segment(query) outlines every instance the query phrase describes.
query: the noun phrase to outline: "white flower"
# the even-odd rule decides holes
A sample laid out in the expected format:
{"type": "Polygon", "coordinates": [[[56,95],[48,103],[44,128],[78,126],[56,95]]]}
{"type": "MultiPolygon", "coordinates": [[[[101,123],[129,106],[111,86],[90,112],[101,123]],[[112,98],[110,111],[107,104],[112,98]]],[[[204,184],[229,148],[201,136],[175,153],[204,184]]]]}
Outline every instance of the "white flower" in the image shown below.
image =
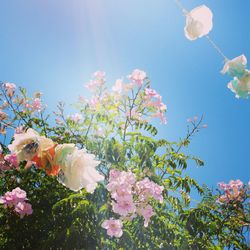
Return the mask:
{"type": "Polygon", "coordinates": [[[185,36],[190,40],[196,40],[196,39],[206,35],[212,30],[213,25],[212,21],[213,15],[211,11],[207,6],[203,5],[195,8],[190,11],[186,16],[186,25],[184,29],[185,33],[185,36]]]}
{"type": "Polygon", "coordinates": [[[56,163],[61,166],[61,170],[58,176],[58,181],[70,189],[74,191],[78,191],[83,188],[86,188],[87,192],[93,192],[97,186],[97,182],[101,181],[105,178],[99,174],[95,167],[101,163],[95,160],[95,156],[93,154],[89,154],[83,149],[79,150],[74,144],[65,144],[56,146],[56,163]]]}
{"type": "Polygon", "coordinates": [[[16,134],[14,136],[14,141],[8,147],[12,153],[16,154],[18,162],[25,161],[30,161],[36,155],[40,157],[42,154],[42,152],[48,150],[54,146],[54,144],[52,140],[40,135],[34,130],[30,128],[24,133],[16,134]]]}

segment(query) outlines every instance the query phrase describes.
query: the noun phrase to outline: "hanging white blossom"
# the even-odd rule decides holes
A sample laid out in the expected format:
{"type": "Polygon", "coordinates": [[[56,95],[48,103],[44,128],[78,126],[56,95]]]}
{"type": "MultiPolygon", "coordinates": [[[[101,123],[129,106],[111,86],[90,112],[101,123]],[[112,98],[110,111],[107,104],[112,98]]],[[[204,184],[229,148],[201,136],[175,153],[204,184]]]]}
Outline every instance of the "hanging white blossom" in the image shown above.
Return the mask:
{"type": "Polygon", "coordinates": [[[213,24],[212,20],[213,16],[212,12],[207,6],[203,5],[197,7],[193,9],[188,13],[186,15],[186,25],[184,29],[186,37],[190,40],[195,40],[206,35],[212,30],[213,24]]]}
{"type": "Polygon", "coordinates": [[[232,77],[233,77],[233,80],[228,83],[228,88],[234,93],[235,93],[236,98],[244,98],[244,99],[248,98],[248,96],[250,92],[250,72],[247,68],[247,59],[245,55],[241,55],[233,59],[229,60],[226,61],[222,71],[220,71],[224,74],[226,73],[232,77]]]}

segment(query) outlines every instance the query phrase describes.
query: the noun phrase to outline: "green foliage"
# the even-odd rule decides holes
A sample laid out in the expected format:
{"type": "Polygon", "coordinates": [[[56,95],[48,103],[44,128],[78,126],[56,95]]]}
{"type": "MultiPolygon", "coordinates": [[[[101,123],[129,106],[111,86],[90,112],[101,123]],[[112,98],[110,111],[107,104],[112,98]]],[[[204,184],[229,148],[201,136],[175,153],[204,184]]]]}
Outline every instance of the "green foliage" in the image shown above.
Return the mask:
{"type": "MultiPolygon", "coordinates": [[[[197,131],[201,122],[194,124],[194,128],[179,142],[170,142],[164,138],[156,139],[157,129],[148,122],[139,121],[125,115],[126,111],[131,111],[133,107],[143,102],[143,97],[138,91],[119,105],[125,110],[120,112],[118,105],[110,100],[93,110],[87,104],[77,103],[75,106],[83,117],[82,122],[76,123],[65,116],[65,108],[62,103],[58,105],[58,111],[54,113],[59,117],[62,123],[52,125],[44,111],[37,113],[25,112],[7,96],[8,103],[10,124],[14,127],[23,124],[26,128],[32,127],[41,133],[49,137],[58,143],[74,143],[80,148],[84,147],[101,161],[98,169],[106,178],[105,182],[100,184],[93,194],[88,194],[84,190],[74,193],[58,183],[55,177],[50,177],[34,166],[30,169],[12,170],[0,172],[0,195],[19,186],[27,192],[27,196],[34,210],[33,214],[21,219],[9,209],[0,208],[0,249],[106,249],[122,250],[131,249],[197,250],[204,249],[249,249],[245,238],[249,232],[249,204],[246,196],[243,204],[224,206],[216,202],[217,196],[188,175],[186,170],[193,162],[198,166],[204,166],[203,161],[196,157],[186,153],[192,137],[197,131]],[[109,238],[101,225],[104,219],[117,216],[112,212],[110,197],[105,187],[109,171],[113,168],[125,171],[130,170],[139,178],[147,177],[164,187],[164,200],[163,204],[153,203],[155,214],[147,228],[143,227],[143,220],[139,217],[124,223],[122,238],[109,238]],[[201,200],[195,207],[190,194],[195,190],[200,194],[201,200]],[[95,131],[100,128],[105,129],[104,135],[100,136],[95,131]]],[[[26,90],[21,89],[19,99],[28,98],[26,90]]],[[[7,143],[1,143],[4,154],[8,153],[7,143]]],[[[3,100],[4,92],[0,96],[3,100]]]]}

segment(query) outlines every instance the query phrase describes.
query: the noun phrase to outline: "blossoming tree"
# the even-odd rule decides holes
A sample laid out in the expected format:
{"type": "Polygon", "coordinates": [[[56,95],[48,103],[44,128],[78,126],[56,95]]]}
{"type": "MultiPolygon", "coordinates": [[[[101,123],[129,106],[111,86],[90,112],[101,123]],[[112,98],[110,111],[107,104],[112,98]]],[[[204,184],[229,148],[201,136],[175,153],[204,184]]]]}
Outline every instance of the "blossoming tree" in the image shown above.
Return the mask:
{"type": "Polygon", "coordinates": [[[40,93],[35,93],[32,98],[28,97],[26,90],[11,83],[2,83],[0,99],[0,127],[1,137],[0,160],[0,248],[5,249],[158,249],[222,249],[226,247],[234,249],[247,249],[247,239],[249,232],[249,184],[244,184],[239,180],[231,180],[229,184],[219,183],[219,189],[214,193],[205,186],[201,186],[185,172],[192,160],[201,167],[204,163],[198,158],[187,153],[187,148],[193,135],[206,126],[198,117],[190,118],[186,137],[178,142],[170,142],[166,138],[160,139],[156,136],[158,129],[151,124],[152,119],[157,119],[162,123],[166,123],[165,115],[167,108],[159,94],[151,86],[150,80],[144,71],[134,70],[126,80],[118,79],[113,85],[111,91],[107,88],[105,73],[98,71],[86,86],[93,95],[88,99],[81,97],[75,105],[77,113],[66,115],[65,103],[59,103],[57,112],[48,115],[40,93]],[[190,197],[191,190],[197,190],[201,197],[199,203],[194,206],[190,197]]]}

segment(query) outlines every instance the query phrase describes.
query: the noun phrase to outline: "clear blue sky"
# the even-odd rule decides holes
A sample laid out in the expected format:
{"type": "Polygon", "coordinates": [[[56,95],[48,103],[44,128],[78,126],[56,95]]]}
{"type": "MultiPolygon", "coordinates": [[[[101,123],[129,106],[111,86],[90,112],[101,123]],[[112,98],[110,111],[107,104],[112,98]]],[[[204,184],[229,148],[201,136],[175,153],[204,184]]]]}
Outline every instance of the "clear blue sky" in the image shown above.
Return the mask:
{"type": "MultiPolygon", "coordinates": [[[[152,87],[161,93],[168,108],[168,124],[160,127],[160,135],[174,141],[185,134],[186,128],[186,119],[191,116],[204,114],[208,128],[195,137],[190,148],[190,153],[197,155],[204,159],[206,164],[204,168],[191,167],[190,174],[201,182],[214,187],[218,181],[241,178],[245,182],[249,180],[250,174],[250,100],[237,100],[226,86],[230,78],[220,74],[223,64],[222,59],[208,43],[207,39],[202,39],[192,42],[188,41],[183,34],[185,20],[173,0],[128,0],[124,1],[110,0],[0,0],[0,7],[0,80],[12,82],[26,87],[32,91],[38,90],[42,91],[50,110],[54,110],[57,100],[67,100],[70,104],[75,101],[79,93],[85,94],[84,84],[96,70],[105,70],[111,85],[116,78],[129,74],[134,68],[144,69],[152,79],[152,87]]],[[[202,0],[182,0],[183,5],[189,10],[199,5],[204,4],[211,8],[214,14],[214,27],[210,35],[219,45],[230,59],[243,53],[250,59],[250,36],[249,32],[250,16],[250,0],[202,0]]]]}

